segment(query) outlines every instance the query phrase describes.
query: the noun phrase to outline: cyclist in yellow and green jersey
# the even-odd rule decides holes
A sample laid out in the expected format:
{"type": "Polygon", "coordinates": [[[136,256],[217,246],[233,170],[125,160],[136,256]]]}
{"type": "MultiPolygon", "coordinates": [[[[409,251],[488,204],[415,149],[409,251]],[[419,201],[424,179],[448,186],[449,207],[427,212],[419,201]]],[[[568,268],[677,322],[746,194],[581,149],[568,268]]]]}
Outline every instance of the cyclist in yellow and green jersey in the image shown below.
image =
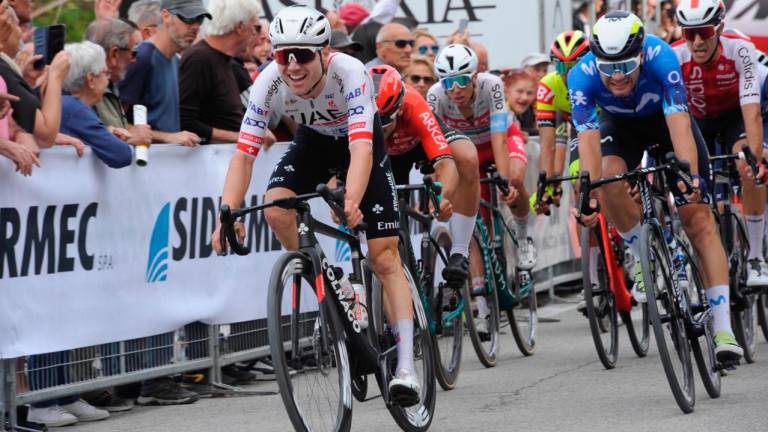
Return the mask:
{"type": "MultiPolygon", "coordinates": [[[[536,115],[540,136],[540,171],[545,171],[549,177],[562,173],[565,157],[565,151],[569,141],[570,133],[571,104],[566,83],[568,72],[583,56],[589,52],[589,41],[583,32],[577,30],[563,32],[557,36],[550,49],[550,55],[556,70],[544,76],[539,83],[537,93],[537,110],[536,115]]],[[[578,151],[577,146],[571,146],[570,164],[575,165],[578,172],[578,151]]],[[[557,201],[562,192],[558,185],[547,192],[557,201]]],[[[534,210],[540,214],[546,213],[549,208],[544,198],[541,205],[534,210]]],[[[535,196],[531,198],[531,203],[535,203],[535,196]]]]}

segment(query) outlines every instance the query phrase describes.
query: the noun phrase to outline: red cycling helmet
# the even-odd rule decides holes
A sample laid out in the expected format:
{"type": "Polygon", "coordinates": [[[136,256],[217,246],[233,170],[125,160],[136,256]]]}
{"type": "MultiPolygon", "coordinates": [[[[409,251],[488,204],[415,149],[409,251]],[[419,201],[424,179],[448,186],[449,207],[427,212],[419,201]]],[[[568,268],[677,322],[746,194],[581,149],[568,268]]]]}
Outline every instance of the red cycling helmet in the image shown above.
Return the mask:
{"type": "Polygon", "coordinates": [[[396,110],[400,107],[405,93],[405,88],[400,73],[393,67],[386,65],[380,65],[369,68],[369,72],[374,84],[374,89],[376,96],[376,102],[381,118],[388,117],[396,110]]]}

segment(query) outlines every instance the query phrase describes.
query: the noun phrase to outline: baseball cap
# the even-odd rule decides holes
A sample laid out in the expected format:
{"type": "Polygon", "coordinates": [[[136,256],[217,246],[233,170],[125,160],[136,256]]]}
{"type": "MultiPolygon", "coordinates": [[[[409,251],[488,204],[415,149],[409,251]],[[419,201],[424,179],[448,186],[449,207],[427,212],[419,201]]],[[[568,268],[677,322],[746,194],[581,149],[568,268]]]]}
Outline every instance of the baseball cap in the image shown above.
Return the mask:
{"type": "Polygon", "coordinates": [[[352,27],[357,27],[363,20],[369,16],[369,11],[363,6],[357,3],[345,3],[339,10],[339,15],[341,19],[347,26],[352,27]]]}
{"type": "Polygon", "coordinates": [[[193,19],[201,16],[205,16],[210,19],[213,18],[203,5],[202,0],[162,0],[161,5],[162,9],[166,9],[173,14],[176,14],[188,19],[193,19]]]}
{"type": "Polygon", "coordinates": [[[532,53],[523,58],[520,67],[522,68],[530,66],[534,66],[543,63],[551,63],[550,58],[546,55],[542,53],[532,53]]]}
{"type": "Polygon", "coordinates": [[[331,48],[338,49],[347,48],[347,47],[351,48],[355,51],[361,51],[363,48],[362,44],[358,42],[352,40],[348,34],[343,31],[339,30],[333,30],[331,36],[330,44],[331,48]]]}

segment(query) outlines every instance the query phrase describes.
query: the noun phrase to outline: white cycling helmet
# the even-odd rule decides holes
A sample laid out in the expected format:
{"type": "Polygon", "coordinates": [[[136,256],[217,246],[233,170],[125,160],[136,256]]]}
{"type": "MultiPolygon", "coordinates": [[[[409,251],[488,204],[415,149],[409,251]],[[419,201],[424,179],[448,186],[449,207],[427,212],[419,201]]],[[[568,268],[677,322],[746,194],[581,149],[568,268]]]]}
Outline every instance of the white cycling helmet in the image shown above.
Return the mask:
{"type": "Polygon", "coordinates": [[[321,12],[309,7],[296,5],[283,8],[276,14],[269,28],[269,35],[272,45],[276,49],[282,46],[308,46],[321,47],[329,44],[331,35],[331,28],[328,20],[321,12]]]}
{"type": "Polygon", "coordinates": [[[725,6],[722,0],[681,0],[676,9],[676,16],[679,24],[683,27],[693,27],[709,25],[719,25],[723,20],[725,16],[725,6]]]}
{"type": "Polygon", "coordinates": [[[470,48],[461,44],[451,44],[442,49],[437,56],[435,60],[434,65],[437,76],[441,79],[454,76],[463,75],[472,75],[477,72],[478,62],[477,54],[470,48]]]}
{"type": "Polygon", "coordinates": [[[624,11],[616,10],[608,13],[599,19],[594,26],[590,40],[590,50],[598,59],[609,60],[621,60],[639,55],[643,49],[645,37],[645,30],[641,20],[634,14],[624,11]]]}

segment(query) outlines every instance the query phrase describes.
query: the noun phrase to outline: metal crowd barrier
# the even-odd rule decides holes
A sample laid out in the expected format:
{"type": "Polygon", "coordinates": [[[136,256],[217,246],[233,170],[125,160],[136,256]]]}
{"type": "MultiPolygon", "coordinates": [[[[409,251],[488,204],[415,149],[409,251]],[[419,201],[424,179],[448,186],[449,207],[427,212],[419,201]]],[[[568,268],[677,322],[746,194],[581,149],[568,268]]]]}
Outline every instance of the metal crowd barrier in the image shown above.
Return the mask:
{"type": "Polygon", "coordinates": [[[222,382],[221,367],[238,362],[244,362],[264,357],[269,354],[266,319],[262,319],[223,325],[208,325],[198,322],[187,325],[175,331],[146,337],[14,359],[0,360],[0,431],[16,430],[16,406],[44,401],[191,371],[208,370],[214,393],[229,395],[251,395],[276,394],[275,391],[250,391],[226,385],[222,382]],[[10,420],[7,425],[4,420],[7,414],[10,420]]]}

